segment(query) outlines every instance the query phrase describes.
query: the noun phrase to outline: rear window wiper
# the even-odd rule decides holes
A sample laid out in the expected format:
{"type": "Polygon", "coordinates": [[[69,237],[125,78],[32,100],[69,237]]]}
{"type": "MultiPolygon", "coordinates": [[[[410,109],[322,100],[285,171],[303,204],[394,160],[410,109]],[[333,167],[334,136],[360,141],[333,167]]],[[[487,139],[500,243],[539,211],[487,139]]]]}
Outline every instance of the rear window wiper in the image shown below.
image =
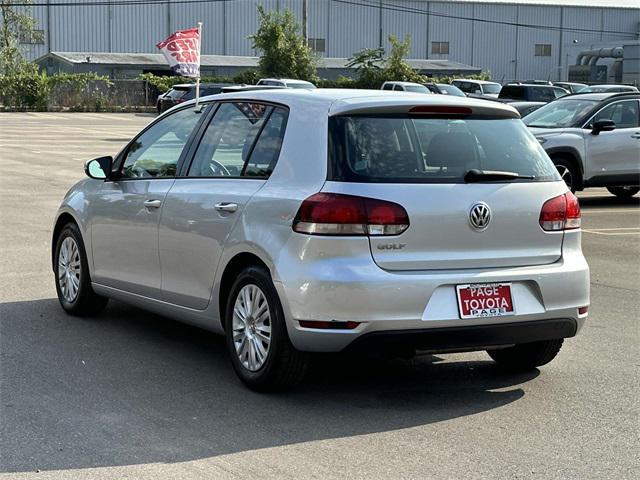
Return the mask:
{"type": "Polygon", "coordinates": [[[517,179],[526,179],[530,180],[535,178],[534,176],[526,175],[520,175],[514,172],[471,169],[466,172],[463,178],[466,183],[470,183],[488,181],[495,181],[517,179]]]}

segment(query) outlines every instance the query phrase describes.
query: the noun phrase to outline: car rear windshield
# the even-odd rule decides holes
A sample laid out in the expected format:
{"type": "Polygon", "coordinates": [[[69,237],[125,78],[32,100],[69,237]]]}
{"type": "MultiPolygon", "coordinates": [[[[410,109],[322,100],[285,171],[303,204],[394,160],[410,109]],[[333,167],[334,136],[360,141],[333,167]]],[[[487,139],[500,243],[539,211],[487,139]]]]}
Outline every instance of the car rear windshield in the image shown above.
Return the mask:
{"type": "Polygon", "coordinates": [[[501,89],[499,94],[499,98],[506,98],[518,100],[526,100],[526,92],[524,87],[520,86],[506,86],[501,89]]]}
{"type": "Polygon", "coordinates": [[[501,90],[502,89],[501,85],[497,84],[484,84],[483,83],[482,88],[485,94],[498,94],[501,90]]]}
{"type": "Polygon", "coordinates": [[[173,100],[177,100],[181,98],[191,90],[191,88],[173,88],[168,92],[167,96],[173,100]]]}
{"type": "Polygon", "coordinates": [[[472,169],[507,172],[534,178],[508,181],[553,181],[559,179],[556,169],[538,142],[518,119],[457,118],[418,118],[406,116],[359,116],[338,116],[329,118],[329,180],[368,183],[463,183],[465,173],[472,169]]]}

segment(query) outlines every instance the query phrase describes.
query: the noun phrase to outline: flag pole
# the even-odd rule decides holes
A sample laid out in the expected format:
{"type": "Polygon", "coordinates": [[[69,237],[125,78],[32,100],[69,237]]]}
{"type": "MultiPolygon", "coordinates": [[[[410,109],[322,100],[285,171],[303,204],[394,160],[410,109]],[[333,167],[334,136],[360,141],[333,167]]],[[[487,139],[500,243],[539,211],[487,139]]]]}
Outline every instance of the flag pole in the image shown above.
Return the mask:
{"type": "Polygon", "coordinates": [[[200,93],[200,76],[201,78],[200,69],[200,64],[202,36],[202,27],[203,23],[199,21],[197,25],[198,33],[198,75],[196,79],[196,95],[195,110],[198,110],[200,93]]]}

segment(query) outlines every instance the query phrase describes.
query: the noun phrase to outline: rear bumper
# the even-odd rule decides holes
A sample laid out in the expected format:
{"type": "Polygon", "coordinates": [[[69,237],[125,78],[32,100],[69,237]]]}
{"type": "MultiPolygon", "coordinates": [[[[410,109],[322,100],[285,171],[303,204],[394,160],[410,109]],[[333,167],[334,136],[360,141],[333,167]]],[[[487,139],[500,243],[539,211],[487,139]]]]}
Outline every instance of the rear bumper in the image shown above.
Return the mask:
{"type": "MultiPolygon", "coordinates": [[[[472,335],[470,348],[484,342],[472,338],[482,332],[515,332],[517,326],[523,326],[522,341],[536,341],[536,335],[529,335],[531,328],[523,325],[543,322],[564,319],[574,322],[575,328],[570,332],[564,327],[558,330],[556,339],[576,335],[587,317],[579,314],[577,309],[589,305],[589,269],[580,247],[580,231],[565,233],[562,258],[553,264],[503,268],[394,272],[381,269],[372,260],[367,239],[350,238],[335,242],[328,238],[317,237],[310,241],[302,235],[296,235],[283,251],[274,271],[274,282],[282,304],[290,340],[296,348],[303,351],[330,352],[342,351],[361,337],[382,335],[386,333],[401,332],[423,338],[425,333],[451,328],[461,332],[455,336],[472,335]],[[511,282],[515,314],[501,317],[460,319],[455,285],[511,282]],[[355,329],[331,330],[302,327],[300,320],[334,322],[360,322],[355,329]]],[[[436,340],[431,340],[430,348],[446,348],[447,341],[439,347],[436,340]]],[[[500,344],[518,343],[506,337],[500,344]]]]}
{"type": "Polygon", "coordinates": [[[407,348],[430,351],[451,350],[466,350],[483,349],[487,347],[508,345],[571,337],[576,335],[579,326],[575,319],[567,318],[495,324],[408,330],[379,331],[365,334],[355,339],[346,349],[350,352],[374,352],[407,348]]]}

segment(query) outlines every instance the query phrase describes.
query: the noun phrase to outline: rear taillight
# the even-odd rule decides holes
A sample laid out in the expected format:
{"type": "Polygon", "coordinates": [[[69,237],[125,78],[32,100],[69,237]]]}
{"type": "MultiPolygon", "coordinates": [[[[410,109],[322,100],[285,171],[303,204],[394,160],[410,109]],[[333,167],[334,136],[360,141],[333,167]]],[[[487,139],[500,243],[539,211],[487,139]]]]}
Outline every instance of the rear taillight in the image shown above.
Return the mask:
{"type": "Polygon", "coordinates": [[[581,215],[579,203],[577,198],[571,191],[564,194],[553,198],[544,203],[539,218],[539,223],[543,230],[548,231],[560,231],[580,228],[581,224],[581,215]]]}
{"type": "Polygon", "coordinates": [[[334,193],[317,193],[303,201],[293,223],[293,230],[299,233],[322,235],[368,235],[372,236],[399,235],[409,227],[409,219],[407,213],[403,207],[395,203],[382,200],[350,195],[334,193]]]}

